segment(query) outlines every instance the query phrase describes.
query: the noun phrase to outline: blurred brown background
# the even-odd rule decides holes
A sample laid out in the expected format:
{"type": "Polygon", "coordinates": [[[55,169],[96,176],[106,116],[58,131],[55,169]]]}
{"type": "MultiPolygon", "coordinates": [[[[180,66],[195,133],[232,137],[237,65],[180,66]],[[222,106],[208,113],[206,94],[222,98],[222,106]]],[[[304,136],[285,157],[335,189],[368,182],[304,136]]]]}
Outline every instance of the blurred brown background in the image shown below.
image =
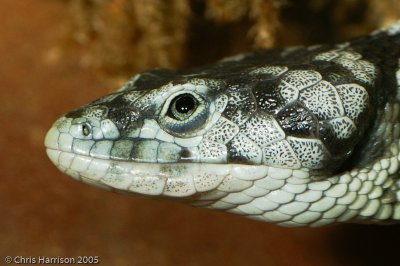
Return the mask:
{"type": "Polygon", "coordinates": [[[190,208],[173,202],[152,200],[118,195],[79,183],[59,173],[47,158],[43,145],[44,134],[59,115],[86,102],[116,89],[118,84],[137,71],[150,67],[184,67],[202,63],[251,48],[310,43],[317,41],[332,42],[365,33],[375,27],[389,23],[400,16],[398,1],[327,1],[248,1],[184,0],[180,1],[132,0],[77,1],[47,0],[0,0],[0,253],[0,261],[7,255],[28,257],[47,256],[51,257],[98,256],[103,265],[398,265],[398,242],[400,238],[400,226],[341,225],[315,229],[289,229],[209,210],[190,208]]]}

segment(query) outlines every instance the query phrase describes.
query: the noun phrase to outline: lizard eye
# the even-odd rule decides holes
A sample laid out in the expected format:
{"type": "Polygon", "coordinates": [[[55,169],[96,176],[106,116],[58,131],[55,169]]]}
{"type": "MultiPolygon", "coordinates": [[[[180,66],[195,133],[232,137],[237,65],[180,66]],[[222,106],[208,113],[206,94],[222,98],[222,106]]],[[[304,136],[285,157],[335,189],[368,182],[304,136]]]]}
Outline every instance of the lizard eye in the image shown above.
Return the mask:
{"type": "Polygon", "coordinates": [[[173,98],[170,104],[167,112],[167,116],[177,120],[182,121],[190,117],[195,111],[198,105],[198,101],[195,99],[193,95],[187,93],[176,96],[174,99],[173,98]]]}
{"type": "Polygon", "coordinates": [[[160,123],[166,131],[184,136],[188,136],[198,129],[203,127],[209,115],[208,104],[202,96],[192,91],[181,91],[171,95],[165,102],[160,115],[160,123]]]}

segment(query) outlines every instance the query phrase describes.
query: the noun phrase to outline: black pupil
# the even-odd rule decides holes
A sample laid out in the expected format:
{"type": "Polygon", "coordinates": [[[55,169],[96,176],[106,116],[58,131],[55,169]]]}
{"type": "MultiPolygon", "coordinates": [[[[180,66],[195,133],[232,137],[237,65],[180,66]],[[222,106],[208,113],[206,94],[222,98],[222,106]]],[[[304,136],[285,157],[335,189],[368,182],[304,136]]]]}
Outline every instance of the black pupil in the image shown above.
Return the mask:
{"type": "Polygon", "coordinates": [[[189,112],[195,108],[195,101],[191,95],[182,95],[182,96],[178,98],[175,102],[175,107],[176,111],[182,114],[185,114],[189,112]]]}

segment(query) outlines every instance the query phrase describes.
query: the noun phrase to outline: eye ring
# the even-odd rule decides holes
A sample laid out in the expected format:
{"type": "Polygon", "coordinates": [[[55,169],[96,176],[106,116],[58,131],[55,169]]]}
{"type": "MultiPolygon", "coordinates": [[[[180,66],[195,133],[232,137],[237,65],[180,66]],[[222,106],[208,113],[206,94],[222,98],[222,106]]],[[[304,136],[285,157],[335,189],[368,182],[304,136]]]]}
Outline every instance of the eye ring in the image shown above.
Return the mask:
{"type": "Polygon", "coordinates": [[[183,121],[189,118],[196,110],[199,104],[199,102],[192,94],[188,93],[178,94],[175,98],[173,98],[169,105],[166,115],[176,120],[183,121]]]}
{"type": "Polygon", "coordinates": [[[167,132],[173,135],[181,137],[188,137],[196,135],[198,131],[206,125],[210,114],[209,105],[208,101],[206,101],[202,95],[190,90],[182,90],[170,95],[166,100],[159,114],[158,121],[162,128],[167,132]]]}

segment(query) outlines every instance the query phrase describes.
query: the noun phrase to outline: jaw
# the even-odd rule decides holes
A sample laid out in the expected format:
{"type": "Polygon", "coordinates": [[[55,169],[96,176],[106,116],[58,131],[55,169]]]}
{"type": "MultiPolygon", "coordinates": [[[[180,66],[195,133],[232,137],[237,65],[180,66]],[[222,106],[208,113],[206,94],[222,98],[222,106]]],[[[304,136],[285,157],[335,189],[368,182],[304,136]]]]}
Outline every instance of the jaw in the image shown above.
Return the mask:
{"type": "Polygon", "coordinates": [[[153,196],[180,198],[191,198],[204,193],[214,190],[222,184],[232,171],[232,166],[225,164],[178,163],[159,164],[134,162],[130,161],[106,160],[48,148],[47,153],[52,162],[64,173],[80,181],[99,187],[120,192],[153,196]]]}
{"type": "MultiPolygon", "coordinates": [[[[126,194],[139,194],[147,196],[166,197],[187,201],[191,204],[201,206],[207,206],[230,194],[237,197],[241,198],[244,191],[248,191],[258,183],[271,175],[275,178],[282,179],[278,183],[283,185],[286,178],[293,174],[292,170],[276,168],[260,165],[193,163],[167,163],[163,164],[113,160],[96,158],[88,156],[47,148],[47,153],[52,162],[64,173],[80,181],[102,188],[126,194]]],[[[262,194],[266,194],[270,190],[265,190],[262,194]]]]}
{"type": "MultiPolygon", "coordinates": [[[[131,194],[174,199],[195,206],[221,210],[246,216],[250,218],[275,223],[286,226],[317,226],[332,223],[336,219],[323,219],[324,212],[330,215],[338,209],[332,205],[341,194],[338,189],[344,186],[341,181],[334,182],[328,180],[312,182],[309,173],[306,169],[293,170],[260,165],[220,164],[192,163],[170,163],[166,164],[154,163],[144,163],[128,161],[106,160],[48,148],[47,153],[55,165],[63,172],[82,182],[124,194],[131,194]]],[[[338,216],[342,209],[348,207],[339,205],[338,216]]],[[[345,212],[343,222],[350,217],[345,212]]],[[[357,215],[357,211],[349,214],[357,215]]]]}

